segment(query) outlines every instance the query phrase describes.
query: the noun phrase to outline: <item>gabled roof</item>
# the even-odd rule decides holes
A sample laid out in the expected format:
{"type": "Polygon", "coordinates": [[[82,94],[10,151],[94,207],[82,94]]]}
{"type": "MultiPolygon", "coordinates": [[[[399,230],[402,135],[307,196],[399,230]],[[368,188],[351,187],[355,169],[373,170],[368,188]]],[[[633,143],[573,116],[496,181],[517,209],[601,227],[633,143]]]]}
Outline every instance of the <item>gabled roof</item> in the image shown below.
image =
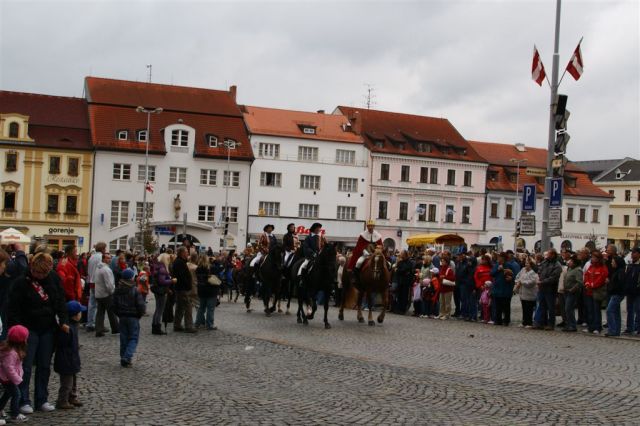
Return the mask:
{"type": "Polygon", "coordinates": [[[617,164],[611,169],[604,172],[593,181],[600,182],[636,182],[640,181],[640,160],[628,158],[629,159],[624,160],[617,164]]]}
{"type": "Polygon", "coordinates": [[[317,140],[363,144],[363,139],[350,130],[348,119],[342,115],[319,113],[250,106],[244,106],[244,118],[250,133],[255,134],[317,140]],[[309,127],[315,129],[315,134],[303,133],[303,127],[309,127]]]}
{"type": "MultiPolygon", "coordinates": [[[[517,173],[518,169],[515,162],[510,161],[511,159],[525,161],[520,163],[518,180],[521,188],[523,184],[536,184],[538,194],[544,194],[544,186],[543,181],[539,183],[534,176],[527,175],[527,168],[546,169],[547,150],[539,148],[524,147],[524,151],[518,150],[515,145],[503,144],[490,142],[468,141],[477,153],[487,159],[490,164],[487,172],[491,175],[495,175],[495,180],[487,178],[486,184],[488,191],[516,192],[516,183],[510,181],[509,176],[517,173]]],[[[565,177],[564,194],[571,196],[597,197],[610,198],[610,195],[594,185],[586,172],[569,162],[565,168],[565,177]],[[566,184],[567,178],[573,178],[577,181],[575,187],[566,184]]]]}
{"type": "Polygon", "coordinates": [[[221,144],[226,139],[232,139],[240,144],[234,149],[230,150],[230,158],[237,160],[253,160],[253,154],[240,109],[233,97],[233,92],[229,92],[145,83],[137,83],[87,77],[87,96],[89,100],[89,115],[94,144],[98,150],[145,152],[145,142],[136,142],[136,131],[145,130],[147,125],[147,114],[135,112],[137,105],[149,108],[163,107],[163,113],[151,115],[149,152],[157,154],[166,154],[163,131],[168,126],[180,123],[195,129],[195,138],[194,157],[227,158],[227,149],[221,144]],[[217,136],[219,146],[211,148],[205,138],[209,135],[217,136]],[[125,141],[117,140],[118,130],[129,130],[129,138],[125,141]],[[191,100],[193,100],[193,110],[189,109],[191,100]],[[94,103],[96,99],[102,101],[94,103]]]}
{"type": "Polygon", "coordinates": [[[350,107],[340,106],[335,109],[345,115],[350,121],[355,132],[362,135],[368,148],[373,152],[444,159],[460,161],[487,162],[482,157],[478,155],[452,124],[447,119],[350,107]],[[431,152],[418,151],[419,144],[429,145],[431,152]],[[381,141],[383,146],[378,146],[381,141]]]}
{"type": "Polygon", "coordinates": [[[588,161],[577,161],[573,163],[585,171],[586,171],[593,180],[595,180],[601,175],[613,169],[629,158],[628,157],[624,159],[592,160],[588,161]]]}
{"type": "Polygon", "coordinates": [[[64,149],[92,150],[86,101],[80,98],[76,98],[7,91],[0,91],[0,114],[16,113],[30,117],[28,134],[35,142],[35,146],[64,149]]]}

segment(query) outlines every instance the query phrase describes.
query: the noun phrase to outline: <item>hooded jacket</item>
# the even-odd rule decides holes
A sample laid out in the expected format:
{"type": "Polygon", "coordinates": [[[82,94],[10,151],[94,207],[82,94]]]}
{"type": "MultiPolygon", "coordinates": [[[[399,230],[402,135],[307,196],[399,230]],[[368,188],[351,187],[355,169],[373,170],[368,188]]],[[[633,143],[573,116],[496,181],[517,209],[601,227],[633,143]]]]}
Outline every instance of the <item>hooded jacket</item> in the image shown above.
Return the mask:
{"type": "Polygon", "coordinates": [[[143,297],[138,291],[134,280],[129,280],[121,279],[114,293],[113,308],[116,315],[120,317],[126,317],[141,318],[144,314],[146,310],[146,306],[143,297]]]}
{"type": "Polygon", "coordinates": [[[0,351],[0,383],[11,383],[15,385],[20,385],[23,380],[23,372],[22,361],[16,351],[12,349],[4,351],[0,351]]]}

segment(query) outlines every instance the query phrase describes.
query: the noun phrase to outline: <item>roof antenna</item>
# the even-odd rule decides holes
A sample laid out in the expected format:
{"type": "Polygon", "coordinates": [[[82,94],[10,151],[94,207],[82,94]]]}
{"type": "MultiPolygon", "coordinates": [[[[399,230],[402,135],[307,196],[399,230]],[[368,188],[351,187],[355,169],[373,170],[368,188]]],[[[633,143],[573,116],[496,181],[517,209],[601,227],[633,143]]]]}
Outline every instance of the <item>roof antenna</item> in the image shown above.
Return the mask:
{"type": "Polygon", "coordinates": [[[152,81],[152,64],[147,64],[146,66],[148,70],[148,82],[151,83],[152,81]]]}
{"type": "Polygon", "coordinates": [[[363,84],[367,87],[366,92],[365,96],[364,94],[365,100],[365,104],[367,108],[367,109],[371,109],[371,107],[376,105],[376,104],[375,100],[376,96],[374,93],[375,87],[371,84],[367,83],[363,84]]]}

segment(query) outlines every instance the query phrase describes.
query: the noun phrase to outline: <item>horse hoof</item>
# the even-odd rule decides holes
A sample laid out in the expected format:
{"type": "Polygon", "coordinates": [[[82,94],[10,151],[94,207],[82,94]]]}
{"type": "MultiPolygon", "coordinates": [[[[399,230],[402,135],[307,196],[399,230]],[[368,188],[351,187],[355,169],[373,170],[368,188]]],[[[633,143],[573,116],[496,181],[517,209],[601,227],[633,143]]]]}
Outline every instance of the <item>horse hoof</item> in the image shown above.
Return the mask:
{"type": "Polygon", "coordinates": [[[368,325],[371,326],[375,326],[375,321],[371,320],[369,322],[368,320],[368,325]]]}
{"type": "Polygon", "coordinates": [[[358,322],[360,323],[364,323],[365,322],[364,318],[358,318],[358,322]]]}
{"type": "Polygon", "coordinates": [[[308,315],[307,318],[308,320],[312,320],[314,319],[314,315],[308,315]]]}
{"type": "Polygon", "coordinates": [[[277,312],[281,314],[282,313],[283,313],[282,309],[278,309],[278,311],[277,312]]]}
{"type": "Polygon", "coordinates": [[[270,313],[274,313],[276,309],[274,306],[273,308],[271,308],[269,309],[270,313]]]}
{"type": "Polygon", "coordinates": [[[291,312],[287,311],[286,310],[285,315],[290,315],[290,313],[291,312]]]}
{"type": "Polygon", "coordinates": [[[307,320],[305,320],[307,319],[303,320],[303,325],[308,326],[308,324],[309,324],[307,320]]]}
{"type": "Polygon", "coordinates": [[[344,319],[344,315],[341,313],[340,313],[338,318],[339,318],[340,321],[343,321],[344,319]]]}
{"type": "Polygon", "coordinates": [[[267,317],[270,317],[271,315],[271,313],[269,309],[265,309],[264,311],[267,317]]]}
{"type": "Polygon", "coordinates": [[[330,329],[331,327],[332,326],[328,323],[325,323],[325,329],[330,329]]]}
{"type": "Polygon", "coordinates": [[[384,320],[384,318],[380,317],[377,318],[378,323],[382,324],[384,320]]]}
{"type": "Polygon", "coordinates": [[[301,318],[297,318],[297,323],[300,324],[303,322],[301,318]]]}

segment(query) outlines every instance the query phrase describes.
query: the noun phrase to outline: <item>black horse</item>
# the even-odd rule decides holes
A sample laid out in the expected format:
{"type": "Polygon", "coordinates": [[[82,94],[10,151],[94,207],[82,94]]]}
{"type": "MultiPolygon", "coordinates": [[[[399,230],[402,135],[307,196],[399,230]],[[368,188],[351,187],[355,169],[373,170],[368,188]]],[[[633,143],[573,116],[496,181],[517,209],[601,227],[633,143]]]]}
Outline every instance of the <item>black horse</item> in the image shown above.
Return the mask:
{"type": "Polygon", "coordinates": [[[255,280],[250,265],[253,256],[247,256],[242,261],[242,267],[233,271],[233,281],[238,287],[240,293],[244,294],[244,302],[248,313],[251,312],[251,300],[255,292],[255,280]]]}
{"type": "Polygon", "coordinates": [[[311,269],[303,273],[301,277],[298,276],[298,272],[303,260],[299,260],[292,269],[292,278],[297,284],[298,298],[297,322],[306,325],[313,318],[317,309],[317,298],[321,291],[323,295],[324,315],[324,323],[326,330],[331,328],[327,318],[329,306],[329,300],[336,278],[336,248],[334,243],[326,243],[314,261],[312,266],[309,264],[307,269],[311,266],[311,269]],[[312,312],[308,315],[306,314],[303,305],[306,304],[312,306],[312,312]]]}
{"type": "MultiPolygon", "coordinates": [[[[292,271],[300,259],[303,259],[302,248],[298,248],[283,266],[283,271],[282,294],[281,299],[287,299],[286,310],[286,314],[290,315],[290,307],[292,299],[296,296],[296,287],[298,282],[293,275],[292,271]]],[[[277,312],[282,312],[279,308],[277,312]]]]}
{"type": "Polygon", "coordinates": [[[283,275],[283,256],[284,252],[282,244],[276,244],[269,252],[259,266],[259,274],[262,285],[262,294],[264,306],[264,313],[268,316],[275,312],[277,304],[281,295],[281,291],[283,275]],[[274,303],[272,307],[269,306],[272,295],[274,296],[274,303]]]}

